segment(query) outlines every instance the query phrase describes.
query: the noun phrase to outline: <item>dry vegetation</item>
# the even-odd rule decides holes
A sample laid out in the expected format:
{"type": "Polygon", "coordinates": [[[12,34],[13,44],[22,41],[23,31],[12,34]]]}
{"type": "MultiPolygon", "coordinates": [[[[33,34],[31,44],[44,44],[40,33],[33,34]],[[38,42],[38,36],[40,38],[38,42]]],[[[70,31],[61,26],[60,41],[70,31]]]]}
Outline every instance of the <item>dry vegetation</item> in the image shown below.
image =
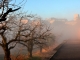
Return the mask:
{"type": "MultiPolygon", "coordinates": [[[[39,50],[35,52],[33,52],[33,59],[31,60],[35,59],[33,60],[37,59],[35,60],[48,60],[53,56],[56,51],[54,49],[60,44],[53,44],[55,45],[51,46],[48,48],[42,50],[42,52],[41,54],[39,50]]],[[[18,56],[13,55],[15,56],[11,56],[12,60],[29,60],[29,59],[28,55],[19,54],[18,56]]]]}

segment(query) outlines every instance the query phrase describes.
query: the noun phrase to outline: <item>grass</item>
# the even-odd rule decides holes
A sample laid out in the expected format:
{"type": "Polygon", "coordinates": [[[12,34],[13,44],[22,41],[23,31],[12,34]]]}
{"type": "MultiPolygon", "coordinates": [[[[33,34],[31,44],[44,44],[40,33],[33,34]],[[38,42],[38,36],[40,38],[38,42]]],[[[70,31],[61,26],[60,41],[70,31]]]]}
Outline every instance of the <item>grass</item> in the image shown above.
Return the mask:
{"type": "MultiPolygon", "coordinates": [[[[41,58],[37,56],[34,56],[35,57],[29,58],[27,60],[41,60],[41,58]]],[[[26,60],[26,59],[25,60],[26,60]]]]}
{"type": "Polygon", "coordinates": [[[5,60],[2,58],[0,58],[0,60],[5,60]]]}

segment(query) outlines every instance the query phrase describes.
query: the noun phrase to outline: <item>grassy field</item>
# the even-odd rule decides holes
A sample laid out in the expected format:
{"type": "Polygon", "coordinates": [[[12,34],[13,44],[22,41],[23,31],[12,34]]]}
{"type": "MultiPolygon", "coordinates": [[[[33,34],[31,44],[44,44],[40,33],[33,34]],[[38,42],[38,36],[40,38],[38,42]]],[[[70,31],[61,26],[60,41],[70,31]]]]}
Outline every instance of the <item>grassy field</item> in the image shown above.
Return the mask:
{"type": "Polygon", "coordinates": [[[0,55],[0,60],[4,60],[4,55],[0,55]]]}

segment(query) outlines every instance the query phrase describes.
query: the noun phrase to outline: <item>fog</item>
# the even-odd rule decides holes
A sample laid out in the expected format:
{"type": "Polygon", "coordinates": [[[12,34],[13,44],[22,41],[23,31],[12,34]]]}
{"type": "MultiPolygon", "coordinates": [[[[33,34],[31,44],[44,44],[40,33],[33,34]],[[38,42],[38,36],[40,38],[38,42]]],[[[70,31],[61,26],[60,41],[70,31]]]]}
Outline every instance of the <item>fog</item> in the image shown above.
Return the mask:
{"type": "MultiPolygon", "coordinates": [[[[49,26],[49,30],[50,29],[52,34],[54,34],[55,38],[55,42],[59,44],[66,40],[69,40],[67,41],[72,40],[80,40],[80,29],[79,25],[80,27],[79,21],[80,23],[80,20],[72,20],[70,21],[66,19],[61,19],[53,18],[49,18],[51,19],[42,20],[43,23],[45,23],[45,25],[49,26]]],[[[11,49],[12,53],[14,51],[18,52],[16,50],[20,49],[19,50],[21,49],[19,47],[18,49],[19,45],[18,47],[16,46],[12,51],[11,49]]],[[[0,54],[3,54],[3,51],[1,47],[0,52],[0,54]]],[[[53,42],[54,44],[54,41],[53,42]]],[[[21,47],[21,46],[20,45],[20,47],[21,47]]],[[[24,52],[25,52],[25,51],[24,50],[24,52]]]]}
{"type": "Polygon", "coordinates": [[[79,40],[80,38],[80,20],[79,19],[75,20],[71,20],[71,21],[65,19],[61,19],[52,18],[45,20],[49,22],[50,23],[46,23],[50,25],[50,27],[52,30],[51,29],[52,33],[56,36],[55,42],[56,41],[59,43],[63,42],[65,40],[79,40]]]}

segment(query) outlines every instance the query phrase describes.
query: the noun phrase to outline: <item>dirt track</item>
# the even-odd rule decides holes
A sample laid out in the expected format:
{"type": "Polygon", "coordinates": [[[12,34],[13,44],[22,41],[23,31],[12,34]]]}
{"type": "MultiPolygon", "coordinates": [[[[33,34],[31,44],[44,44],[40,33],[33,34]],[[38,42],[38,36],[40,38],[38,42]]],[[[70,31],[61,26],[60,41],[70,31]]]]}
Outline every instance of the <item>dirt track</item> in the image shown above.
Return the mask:
{"type": "Polygon", "coordinates": [[[80,40],[68,40],[66,43],[61,46],[61,48],[59,48],[52,58],[49,60],[80,60],[80,40]]]}

